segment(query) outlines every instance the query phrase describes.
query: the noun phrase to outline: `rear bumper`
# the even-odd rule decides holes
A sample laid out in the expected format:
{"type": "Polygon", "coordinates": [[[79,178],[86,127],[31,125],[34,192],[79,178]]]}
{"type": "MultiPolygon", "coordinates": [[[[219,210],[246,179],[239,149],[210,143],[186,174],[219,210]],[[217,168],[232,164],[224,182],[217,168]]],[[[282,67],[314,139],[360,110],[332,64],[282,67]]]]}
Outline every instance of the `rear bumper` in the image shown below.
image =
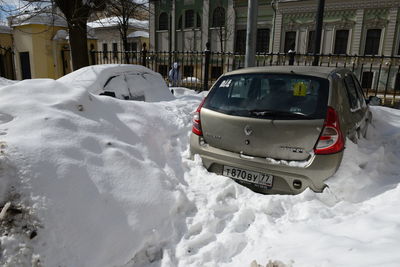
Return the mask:
{"type": "Polygon", "coordinates": [[[297,194],[302,192],[308,187],[316,192],[322,192],[326,185],[324,181],[335,173],[339,166],[343,156],[343,151],[335,154],[327,155],[314,155],[306,162],[279,162],[273,163],[265,158],[255,157],[243,157],[239,154],[209,146],[208,144],[201,145],[199,136],[191,134],[190,143],[191,155],[199,154],[205,167],[210,171],[218,174],[222,174],[223,166],[225,165],[244,169],[259,172],[270,174],[274,176],[274,180],[272,188],[268,189],[261,189],[252,184],[244,182],[239,182],[254,191],[266,194],[297,194]],[[301,183],[301,187],[296,189],[293,183],[298,183],[299,180],[301,183]]]}

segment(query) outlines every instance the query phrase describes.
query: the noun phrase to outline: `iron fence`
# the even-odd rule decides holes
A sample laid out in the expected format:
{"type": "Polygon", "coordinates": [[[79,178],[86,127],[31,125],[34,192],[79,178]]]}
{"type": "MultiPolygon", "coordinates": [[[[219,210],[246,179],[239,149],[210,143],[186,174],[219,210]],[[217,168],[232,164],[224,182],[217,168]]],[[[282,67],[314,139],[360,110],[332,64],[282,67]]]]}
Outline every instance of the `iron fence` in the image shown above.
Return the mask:
{"type": "MultiPolygon", "coordinates": [[[[245,59],[245,54],[225,52],[214,52],[207,49],[204,51],[175,51],[171,52],[163,51],[148,51],[144,49],[141,51],[111,51],[107,52],[99,51],[90,51],[91,64],[127,63],[132,64],[141,64],[161,74],[167,82],[169,70],[174,62],[179,62],[182,79],[181,85],[187,87],[197,90],[208,90],[221,74],[244,67],[245,59]]],[[[372,95],[380,97],[384,105],[400,108],[400,56],[373,56],[318,54],[319,66],[336,67],[343,67],[351,69],[359,79],[367,97],[372,95]]],[[[315,56],[308,54],[282,53],[257,53],[255,62],[256,66],[275,66],[296,65],[311,66],[315,56]]]]}
{"type": "Polygon", "coordinates": [[[9,79],[15,79],[15,73],[13,57],[13,52],[11,48],[5,48],[0,46],[0,76],[9,79]]]}

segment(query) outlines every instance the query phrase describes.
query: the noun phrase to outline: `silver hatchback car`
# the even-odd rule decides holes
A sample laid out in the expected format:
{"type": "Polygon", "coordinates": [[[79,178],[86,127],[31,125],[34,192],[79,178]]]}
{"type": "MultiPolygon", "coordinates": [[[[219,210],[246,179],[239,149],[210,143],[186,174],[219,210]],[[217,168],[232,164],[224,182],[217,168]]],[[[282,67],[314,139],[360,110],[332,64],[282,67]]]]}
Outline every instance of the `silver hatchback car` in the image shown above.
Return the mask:
{"type": "Polygon", "coordinates": [[[193,119],[193,126],[190,141],[191,155],[199,154],[205,167],[210,171],[229,177],[255,191],[266,194],[297,194],[309,187],[316,192],[322,192],[326,186],[324,181],[335,173],[341,163],[346,137],[355,142],[361,137],[365,135],[372,116],[358,80],[350,70],[339,68],[300,66],[279,66],[277,67],[262,67],[242,69],[227,73],[220,77],[197,109],[193,119]]]}

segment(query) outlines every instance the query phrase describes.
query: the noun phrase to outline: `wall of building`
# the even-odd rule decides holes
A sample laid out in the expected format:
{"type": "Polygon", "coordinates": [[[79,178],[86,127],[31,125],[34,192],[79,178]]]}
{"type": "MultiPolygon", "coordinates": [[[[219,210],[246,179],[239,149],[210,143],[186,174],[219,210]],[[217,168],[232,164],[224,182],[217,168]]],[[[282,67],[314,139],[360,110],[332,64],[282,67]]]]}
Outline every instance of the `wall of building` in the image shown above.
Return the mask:
{"type": "MultiPolygon", "coordinates": [[[[171,50],[182,51],[191,51],[189,50],[201,51],[205,49],[207,42],[210,42],[212,51],[218,51],[233,52],[235,48],[236,31],[239,29],[245,29],[247,24],[247,1],[241,0],[218,0],[214,1],[208,0],[178,0],[176,1],[158,1],[150,4],[150,9],[154,11],[150,13],[150,47],[155,50],[160,51],[169,51],[169,41],[172,45],[171,50]],[[214,9],[221,5],[225,10],[225,23],[224,27],[212,27],[212,20],[214,9]],[[185,28],[185,11],[190,9],[194,11],[196,24],[198,13],[201,19],[201,26],[196,25],[192,28],[185,28]],[[159,15],[165,11],[170,17],[172,28],[171,30],[158,30],[159,15]],[[179,23],[181,17],[182,19],[182,29],[179,28],[179,23]]],[[[258,18],[258,28],[266,29],[272,29],[273,11],[269,3],[259,1],[258,18]]]]}
{"type": "Polygon", "coordinates": [[[12,34],[10,33],[1,33],[0,31],[0,46],[4,48],[8,48],[12,47],[12,34]]]}
{"type": "Polygon", "coordinates": [[[61,27],[32,24],[30,25],[26,25],[14,27],[13,31],[16,73],[17,80],[22,78],[21,70],[20,57],[20,52],[29,52],[30,68],[32,78],[57,78],[59,73],[55,58],[55,53],[62,53],[59,51],[55,51],[55,42],[52,40],[55,34],[58,30],[66,28],[61,27]]]}
{"type": "MultiPolygon", "coordinates": [[[[380,43],[379,48],[379,55],[385,55],[389,56],[397,54],[399,25],[397,20],[400,2],[395,0],[383,0],[379,1],[369,0],[350,0],[345,2],[338,0],[329,0],[325,4],[324,20],[322,38],[321,52],[325,54],[334,53],[334,48],[336,33],[339,30],[349,30],[349,35],[347,53],[361,55],[365,54],[366,37],[368,29],[381,29],[380,43]]],[[[308,36],[309,32],[315,29],[315,13],[317,8],[316,1],[306,0],[308,1],[291,1],[279,3],[277,18],[281,21],[277,25],[276,31],[282,33],[275,37],[274,47],[284,53],[285,37],[286,31],[296,31],[296,52],[301,53],[306,53],[309,41],[308,36]]]]}

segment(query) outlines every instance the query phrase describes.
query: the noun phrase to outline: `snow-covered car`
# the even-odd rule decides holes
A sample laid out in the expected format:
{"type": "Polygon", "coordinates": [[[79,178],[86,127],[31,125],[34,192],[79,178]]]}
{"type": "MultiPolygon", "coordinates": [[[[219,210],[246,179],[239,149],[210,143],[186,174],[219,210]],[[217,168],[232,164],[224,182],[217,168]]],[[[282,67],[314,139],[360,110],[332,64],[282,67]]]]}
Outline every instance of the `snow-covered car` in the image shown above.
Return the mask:
{"type": "Polygon", "coordinates": [[[140,65],[116,64],[106,64],[102,65],[95,65],[82,68],[60,78],[58,81],[74,87],[83,87],[93,94],[113,96],[119,99],[144,101],[149,102],[168,101],[174,98],[167,85],[160,74],[140,65]]]}

